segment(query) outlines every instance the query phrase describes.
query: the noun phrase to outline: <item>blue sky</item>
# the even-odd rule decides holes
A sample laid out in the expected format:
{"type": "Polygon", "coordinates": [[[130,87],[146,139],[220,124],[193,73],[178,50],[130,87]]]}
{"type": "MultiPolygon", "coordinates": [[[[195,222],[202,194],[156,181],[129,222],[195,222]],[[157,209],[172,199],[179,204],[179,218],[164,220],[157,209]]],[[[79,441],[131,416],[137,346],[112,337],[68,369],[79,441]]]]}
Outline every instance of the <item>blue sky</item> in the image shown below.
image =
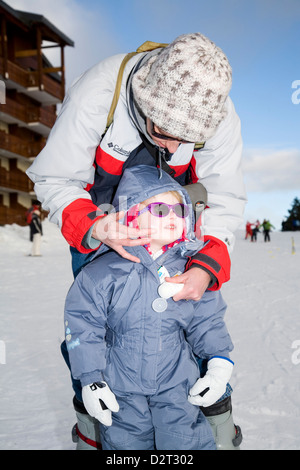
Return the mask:
{"type": "MultiPolygon", "coordinates": [[[[198,31],[209,37],[227,54],[233,69],[233,86],[230,94],[241,119],[244,144],[243,163],[248,200],[244,221],[269,218],[278,230],[295,197],[300,197],[300,0],[200,0],[83,0],[5,0],[11,7],[42,14],[75,41],[75,48],[66,48],[66,74],[67,86],[80,74],[103,58],[113,54],[132,51],[145,41],[170,42],[181,34],[198,31]]],[[[54,55],[51,59],[56,66],[54,55]]]]}

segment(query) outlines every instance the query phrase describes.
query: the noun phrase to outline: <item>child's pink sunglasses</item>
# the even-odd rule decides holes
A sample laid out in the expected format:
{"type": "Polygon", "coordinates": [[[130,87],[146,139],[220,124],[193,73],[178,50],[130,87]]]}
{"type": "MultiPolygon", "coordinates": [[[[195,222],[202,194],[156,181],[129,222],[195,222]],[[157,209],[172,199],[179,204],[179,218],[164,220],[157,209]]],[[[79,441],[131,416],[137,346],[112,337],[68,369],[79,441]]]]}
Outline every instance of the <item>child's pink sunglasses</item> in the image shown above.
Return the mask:
{"type": "Polygon", "coordinates": [[[171,209],[174,213],[175,213],[177,217],[183,218],[187,217],[189,213],[189,209],[187,205],[180,203],[179,203],[172,205],[162,202],[154,202],[149,204],[144,208],[140,211],[138,212],[138,216],[141,214],[147,212],[145,211],[150,211],[151,214],[157,217],[165,217],[169,214],[171,209]]]}

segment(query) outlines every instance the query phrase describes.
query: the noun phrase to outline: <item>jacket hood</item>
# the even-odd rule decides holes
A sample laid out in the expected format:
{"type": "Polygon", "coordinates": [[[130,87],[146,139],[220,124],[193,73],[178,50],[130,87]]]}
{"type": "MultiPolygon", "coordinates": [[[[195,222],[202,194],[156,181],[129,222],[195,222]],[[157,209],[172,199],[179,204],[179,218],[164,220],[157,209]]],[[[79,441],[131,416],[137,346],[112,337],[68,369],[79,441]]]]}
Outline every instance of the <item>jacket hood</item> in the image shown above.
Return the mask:
{"type": "MultiPolygon", "coordinates": [[[[198,252],[203,247],[203,242],[197,239],[194,233],[194,227],[195,221],[192,203],[187,191],[169,175],[164,171],[156,167],[147,165],[140,165],[126,169],[123,174],[114,197],[112,204],[116,212],[124,211],[125,215],[119,222],[125,224],[126,216],[127,212],[132,208],[143,201],[158,194],[170,191],[177,191],[182,197],[184,204],[188,205],[189,209],[189,214],[186,220],[186,238],[189,240],[180,244],[181,256],[190,256],[198,252]]],[[[99,248],[96,254],[104,253],[109,248],[103,243],[99,248]]],[[[129,247],[125,248],[130,251],[129,247]]]]}
{"type": "MultiPolygon", "coordinates": [[[[192,207],[192,203],[186,190],[169,175],[161,169],[147,165],[140,165],[125,170],[120,182],[112,203],[117,212],[123,211],[126,213],[133,207],[141,202],[158,194],[170,191],[177,191],[182,196],[184,204],[189,205],[189,215],[186,219],[187,227],[187,238],[193,238],[194,217],[192,207]]],[[[125,218],[120,222],[124,223],[125,218]]]]}

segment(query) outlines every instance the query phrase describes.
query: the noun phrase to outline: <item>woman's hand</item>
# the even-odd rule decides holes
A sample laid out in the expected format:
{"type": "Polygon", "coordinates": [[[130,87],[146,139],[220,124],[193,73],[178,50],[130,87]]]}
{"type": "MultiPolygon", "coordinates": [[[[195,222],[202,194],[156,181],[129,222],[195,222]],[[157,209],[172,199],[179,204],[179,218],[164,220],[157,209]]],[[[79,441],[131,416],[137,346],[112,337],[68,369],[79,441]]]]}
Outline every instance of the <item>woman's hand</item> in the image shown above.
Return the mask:
{"type": "Polygon", "coordinates": [[[144,245],[151,242],[151,238],[150,236],[153,231],[146,229],[137,229],[118,223],[119,220],[124,217],[124,212],[119,212],[117,213],[112,213],[99,219],[95,224],[93,230],[92,237],[102,242],[113,249],[123,257],[134,262],[140,262],[140,259],[128,253],[124,248],[124,246],[131,246],[144,245]]]}

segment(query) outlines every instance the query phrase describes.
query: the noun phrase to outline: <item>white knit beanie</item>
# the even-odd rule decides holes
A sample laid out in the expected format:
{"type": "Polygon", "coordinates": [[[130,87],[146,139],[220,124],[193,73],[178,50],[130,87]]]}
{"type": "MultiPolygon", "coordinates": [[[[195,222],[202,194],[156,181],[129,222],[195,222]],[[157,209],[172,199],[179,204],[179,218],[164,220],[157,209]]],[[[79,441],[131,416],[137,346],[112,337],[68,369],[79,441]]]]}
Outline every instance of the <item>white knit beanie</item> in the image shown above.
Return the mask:
{"type": "Polygon", "coordinates": [[[231,67],[225,54],[211,41],[200,33],[193,33],[180,36],[156,55],[152,57],[134,74],[132,83],[134,99],[144,115],[149,118],[163,131],[175,137],[192,142],[205,141],[214,134],[218,126],[226,115],[224,104],[230,90],[232,81],[231,67]]]}

